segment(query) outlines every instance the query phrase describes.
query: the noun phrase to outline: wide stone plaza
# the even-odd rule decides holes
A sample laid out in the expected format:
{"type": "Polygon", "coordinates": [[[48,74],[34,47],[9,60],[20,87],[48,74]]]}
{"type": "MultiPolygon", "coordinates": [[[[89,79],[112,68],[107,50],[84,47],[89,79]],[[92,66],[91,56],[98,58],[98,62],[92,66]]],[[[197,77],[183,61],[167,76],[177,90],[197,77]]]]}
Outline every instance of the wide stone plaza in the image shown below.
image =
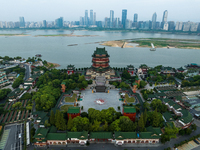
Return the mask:
{"type": "Polygon", "coordinates": [[[120,97],[118,93],[120,92],[117,90],[110,90],[109,93],[92,93],[92,90],[84,90],[86,91],[82,91],[81,94],[83,96],[82,101],[78,102],[81,105],[79,106],[83,106],[83,108],[82,112],[87,112],[89,108],[93,108],[97,110],[108,109],[109,107],[113,107],[117,112],[118,110],[118,106],[120,106],[121,107],[120,112],[122,109],[122,102],[120,101],[119,100],[120,97]]]}

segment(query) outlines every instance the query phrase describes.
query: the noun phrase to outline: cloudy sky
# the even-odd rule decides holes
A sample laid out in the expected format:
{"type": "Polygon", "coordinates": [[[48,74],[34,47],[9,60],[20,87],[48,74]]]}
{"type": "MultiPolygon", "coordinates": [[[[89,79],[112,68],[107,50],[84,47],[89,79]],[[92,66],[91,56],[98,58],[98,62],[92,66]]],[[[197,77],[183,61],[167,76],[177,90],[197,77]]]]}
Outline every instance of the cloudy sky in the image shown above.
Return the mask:
{"type": "Polygon", "coordinates": [[[64,17],[64,21],[72,21],[79,20],[80,16],[84,16],[85,9],[86,10],[94,9],[93,10],[98,15],[96,16],[97,20],[104,20],[105,17],[109,17],[110,13],[110,10],[114,10],[114,17],[118,17],[121,18],[122,9],[127,9],[128,13],[127,18],[129,19],[133,19],[133,14],[137,12],[139,16],[138,19],[144,21],[152,19],[152,15],[155,11],[157,14],[157,20],[161,21],[164,10],[168,10],[168,21],[189,21],[200,22],[200,0],[0,0],[0,21],[18,21],[20,16],[24,16],[26,21],[43,21],[41,20],[53,21],[60,16],[64,17]]]}

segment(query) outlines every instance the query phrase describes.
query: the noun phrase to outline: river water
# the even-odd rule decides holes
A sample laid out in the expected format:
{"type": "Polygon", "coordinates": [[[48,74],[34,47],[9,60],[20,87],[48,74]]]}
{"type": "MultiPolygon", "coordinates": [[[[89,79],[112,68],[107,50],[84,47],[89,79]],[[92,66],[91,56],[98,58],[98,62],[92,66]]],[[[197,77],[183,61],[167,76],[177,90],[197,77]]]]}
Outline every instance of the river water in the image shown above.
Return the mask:
{"type": "MultiPolygon", "coordinates": [[[[59,68],[65,68],[69,64],[73,64],[76,68],[83,67],[90,67],[92,63],[92,57],[91,56],[96,48],[97,47],[105,47],[96,42],[125,39],[144,38],[163,38],[186,39],[196,39],[200,40],[200,36],[188,35],[163,34],[155,33],[138,33],[130,32],[96,31],[74,31],[74,35],[98,35],[93,37],[35,37],[35,35],[68,34],[72,32],[68,30],[24,30],[26,31],[18,30],[0,30],[0,34],[19,34],[23,33],[31,35],[29,36],[14,36],[10,37],[0,36],[0,55],[3,56],[7,55],[13,57],[18,56],[22,56],[23,58],[32,57],[36,54],[42,54],[42,59],[50,62],[57,63],[61,65],[59,68]],[[75,46],[67,46],[73,44],[79,44],[75,46]]],[[[177,68],[185,65],[191,63],[195,63],[200,64],[200,50],[192,49],[181,49],[173,48],[169,49],[163,48],[157,48],[156,51],[150,51],[149,48],[140,48],[136,47],[132,48],[123,48],[107,47],[106,45],[106,49],[110,56],[110,67],[125,67],[130,64],[131,64],[137,67],[141,64],[146,64],[151,67],[158,65],[171,66],[177,68]]]]}

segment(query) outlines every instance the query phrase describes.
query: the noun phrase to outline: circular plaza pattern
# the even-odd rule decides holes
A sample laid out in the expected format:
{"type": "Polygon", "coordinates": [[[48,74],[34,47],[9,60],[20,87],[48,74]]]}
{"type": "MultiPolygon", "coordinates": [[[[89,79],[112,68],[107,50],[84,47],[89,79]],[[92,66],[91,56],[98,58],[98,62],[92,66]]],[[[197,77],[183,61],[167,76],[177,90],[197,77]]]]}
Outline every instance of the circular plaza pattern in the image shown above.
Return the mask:
{"type": "Polygon", "coordinates": [[[103,105],[105,102],[105,100],[104,100],[100,98],[101,99],[97,99],[96,98],[95,103],[99,105],[103,105]]]}

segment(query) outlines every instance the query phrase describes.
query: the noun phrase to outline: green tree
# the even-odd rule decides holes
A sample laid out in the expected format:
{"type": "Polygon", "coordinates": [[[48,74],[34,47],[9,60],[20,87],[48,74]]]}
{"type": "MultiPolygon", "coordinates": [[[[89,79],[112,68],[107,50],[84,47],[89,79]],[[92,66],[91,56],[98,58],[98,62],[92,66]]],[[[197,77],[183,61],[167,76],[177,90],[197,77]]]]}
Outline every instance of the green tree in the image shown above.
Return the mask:
{"type": "Polygon", "coordinates": [[[87,112],[82,112],[81,115],[81,117],[85,117],[88,118],[88,116],[87,112]]]}
{"type": "Polygon", "coordinates": [[[51,110],[50,119],[50,123],[51,125],[55,125],[55,115],[53,111],[54,110],[51,110]]]}
{"type": "Polygon", "coordinates": [[[140,132],[144,132],[145,131],[144,118],[143,113],[142,113],[138,122],[138,127],[140,132]]]}
{"type": "Polygon", "coordinates": [[[19,99],[22,100],[32,99],[32,95],[30,93],[27,93],[23,94],[23,96],[19,99]]]}
{"type": "Polygon", "coordinates": [[[99,131],[101,130],[100,125],[102,123],[96,120],[94,120],[94,123],[92,125],[92,131],[95,131],[93,132],[97,131],[96,132],[99,131]]]}
{"type": "Polygon", "coordinates": [[[154,99],[151,103],[150,105],[155,111],[156,108],[160,108],[162,105],[162,101],[158,99],[154,99]]]}
{"type": "Polygon", "coordinates": [[[153,122],[152,126],[155,127],[159,127],[160,123],[159,117],[157,112],[157,108],[156,108],[153,113],[153,122]]]}
{"type": "Polygon", "coordinates": [[[140,88],[144,88],[145,87],[147,83],[145,81],[141,80],[140,83],[140,88]]]}
{"type": "Polygon", "coordinates": [[[12,85],[13,89],[14,88],[20,87],[18,86],[24,82],[24,79],[23,81],[24,76],[22,75],[18,75],[20,76],[16,79],[15,80],[12,85]]]}
{"type": "Polygon", "coordinates": [[[11,89],[4,89],[0,90],[0,100],[2,100],[7,97],[7,96],[11,91],[11,89]]]}
{"type": "Polygon", "coordinates": [[[191,127],[192,130],[196,131],[197,127],[197,125],[196,124],[192,124],[191,127]]]}
{"type": "Polygon", "coordinates": [[[126,79],[130,79],[131,77],[130,73],[126,70],[124,70],[122,74],[122,77],[126,79]]]}
{"type": "Polygon", "coordinates": [[[112,123],[114,119],[116,112],[114,108],[112,107],[107,108],[109,109],[105,109],[101,110],[100,114],[101,112],[101,122],[103,122],[107,121],[108,123],[112,123]]]}
{"type": "Polygon", "coordinates": [[[88,118],[89,118],[91,123],[95,122],[93,121],[96,120],[101,122],[102,120],[102,116],[101,111],[93,109],[94,108],[89,108],[88,111],[88,118]]]}
{"type": "Polygon", "coordinates": [[[26,110],[32,110],[33,106],[32,105],[28,105],[27,107],[26,105],[26,110]]]}
{"type": "Polygon", "coordinates": [[[19,107],[23,106],[22,105],[22,103],[21,102],[17,102],[11,106],[14,108],[19,107]]]}
{"type": "Polygon", "coordinates": [[[108,131],[108,122],[105,121],[105,123],[102,127],[103,132],[104,131],[108,131]]]}
{"type": "Polygon", "coordinates": [[[60,125],[61,115],[59,110],[56,110],[55,119],[55,125],[58,129],[60,125]]]}
{"type": "Polygon", "coordinates": [[[185,129],[185,133],[188,135],[189,135],[193,132],[192,131],[190,128],[186,128],[188,129],[185,129]]]}
{"type": "Polygon", "coordinates": [[[66,130],[67,128],[66,123],[66,119],[65,121],[63,113],[61,113],[61,117],[59,118],[61,118],[60,122],[60,126],[58,127],[61,127],[57,129],[61,130],[66,130]]]}
{"type": "Polygon", "coordinates": [[[67,124],[67,129],[70,130],[72,129],[73,125],[73,121],[70,113],[67,124]]]}
{"type": "Polygon", "coordinates": [[[30,129],[32,130],[30,132],[31,136],[30,141],[33,142],[34,138],[33,137],[35,134],[36,129],[34,127],[30,129]]]}
{"type": "Polygon", "coordinates": [[[144,121],[144,126],[146,126],[147,120],[147,111],[146,108],[143,115],[144,121]]]}
{"type": "Polygon", "coordinates": [[[119,128],[120,128],[122,132],[132,132],[136,130],[137,125],[132,122],[129,117],[125,116],[121,116],[119,119],[119,128]]]}
{"type": "Polygon", "coordinates": [[[148,102],[144,102],[143,104],[143,108],[147,110],[150,110],[150,104],[148,102]]]}
{"type": "Polygon", "coordinates": [[[44,126],[47,128],[47,127],[51,126],[49,122],[47,121],[49,120],[45,120],[44,126]]]}
{"type": "Polygon", "coordinates": [[[119,88],[125,88],[130,89],[130,86],[124,82],[121,82],[119,86],[119,88]]]}
{"type": "Polygon", "coordinates": [[[119,126],[120,120],[118,119],[114,121],[114,123],[113,121],[109,127],[109,131],[113,131],[112,132],[116,131],[120,131],[121,129],[119,126]]]}
{"type": "Polygon", "coordinates": [[[84,117],[77,116],[77,118],[76,116],[73,120],[73,122],[72,126],[73,126],[71,130],[74,131],[76,128],[76,131],[81,131],[86,130],[84,131],[89,131],[89,127],[90,123],[88,118],[84,117]]]}

